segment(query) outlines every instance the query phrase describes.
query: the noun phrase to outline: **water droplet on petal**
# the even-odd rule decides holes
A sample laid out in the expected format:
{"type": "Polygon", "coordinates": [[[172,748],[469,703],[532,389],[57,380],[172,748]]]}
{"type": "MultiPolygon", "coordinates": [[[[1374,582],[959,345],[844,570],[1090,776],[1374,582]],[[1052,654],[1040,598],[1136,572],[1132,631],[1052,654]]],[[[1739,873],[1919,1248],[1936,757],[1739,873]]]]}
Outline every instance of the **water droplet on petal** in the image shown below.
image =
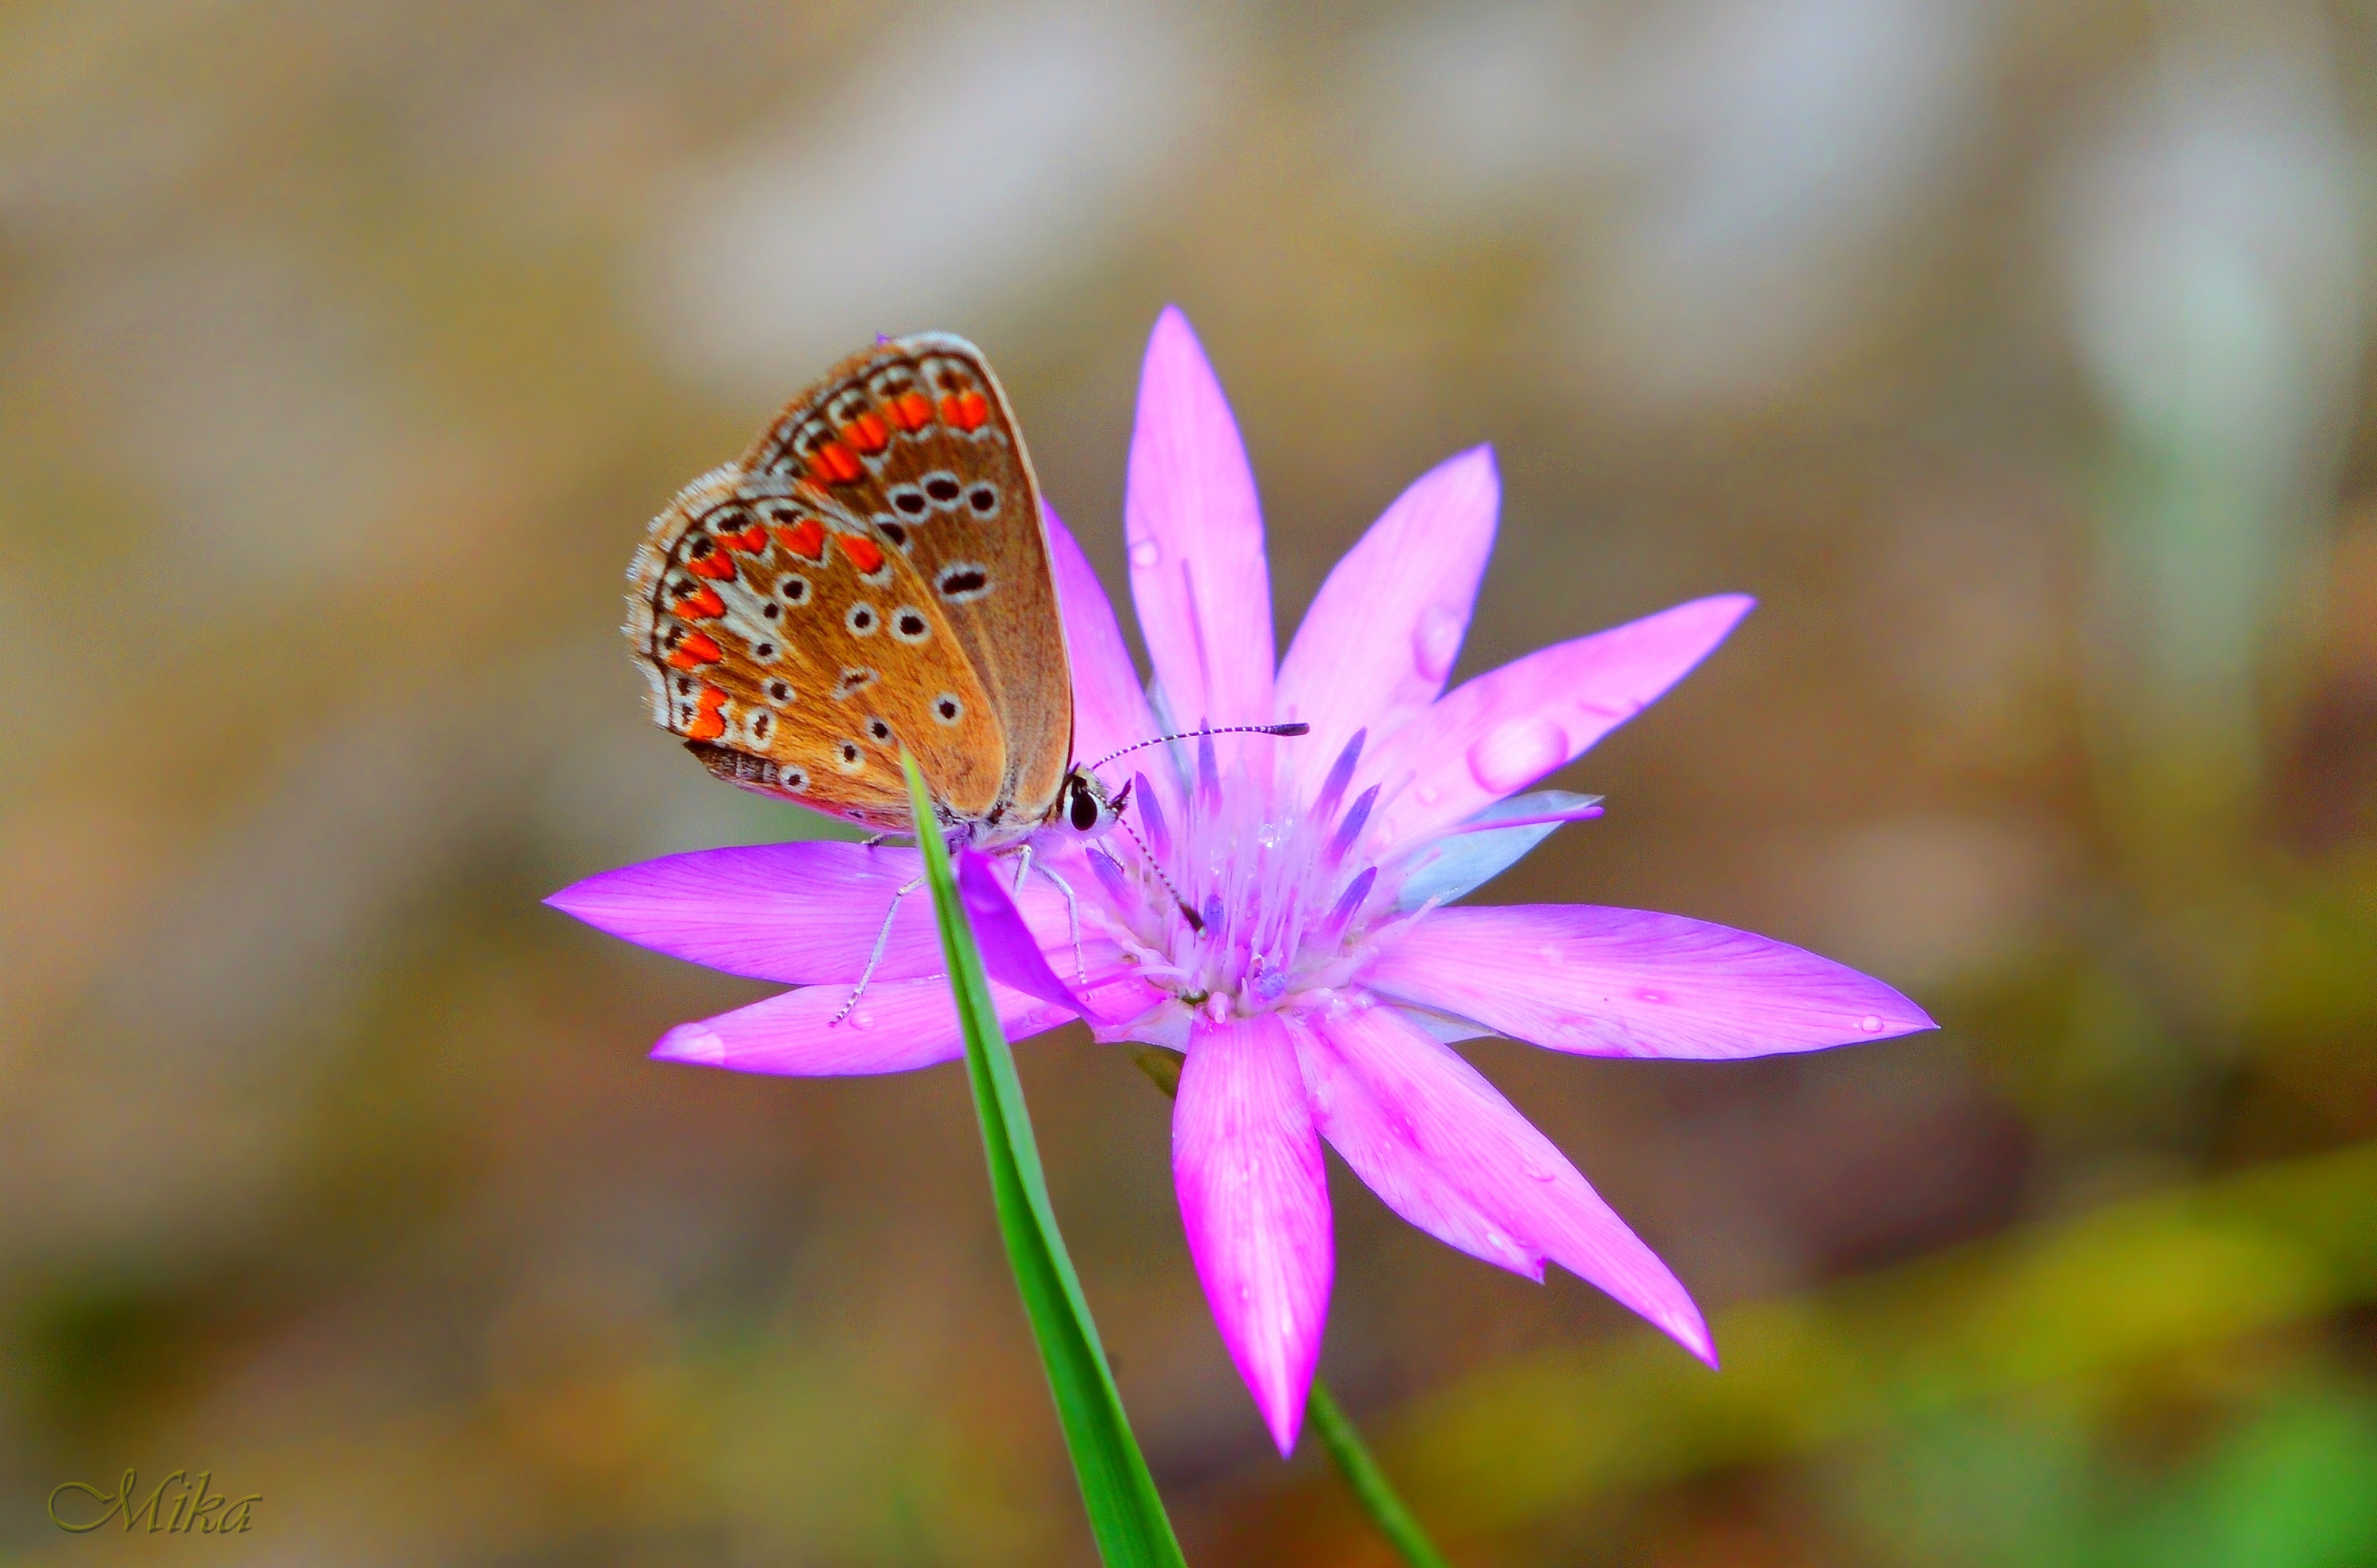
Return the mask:
{"type": "Polygon", "coordinates": [[[1153,569],[1161,560],[1161,548],[1153,539],[1143,538],[1131,544],[1129,550],[1129,557],[1132,567],[1143,569],[1153,569]]]}
{"type": "Polygon", "coordinates": [[[1884,1021],[1878,1015],[1866,1015],[1860,1022],[1860,1026],[1865,1033],[1880,1033],[1884,1026],[1884,1021]]]}
{"type": "Polygon", "coordinates": [[[1550,1183],[1557,1179],[1557,1171],[1531,1157],[1522,1157],[1522,1168],[1527,1176],[1539,1182],[1550,1183]]]}
{"type": "Polygon", "coordinates": [[[1498,796],[1512,792],[1560,765],[1568,757],[1568,740],[1560,727],[1545,717],[1532,715],[1505,722],[1471,748],[1466,760],[1473,776],[1481,787],[1498,796]]]}
{"type": "Polygon", "coordinates": [[[1425,680],[1441,683],[1457,657],[1462,641],[1465,618],[1454,605],[1438,604],[1425,611],[1415,629],[1412,649],[1415,669],[1425,680]]]}
{"type": "Polygon", "coordinates": [[[872,1026],[873,1019],[871,1013],[862,1010],[853,1013],[847,1021],[847,1026],[854,1030],[865,1030],[872,1026]]]}

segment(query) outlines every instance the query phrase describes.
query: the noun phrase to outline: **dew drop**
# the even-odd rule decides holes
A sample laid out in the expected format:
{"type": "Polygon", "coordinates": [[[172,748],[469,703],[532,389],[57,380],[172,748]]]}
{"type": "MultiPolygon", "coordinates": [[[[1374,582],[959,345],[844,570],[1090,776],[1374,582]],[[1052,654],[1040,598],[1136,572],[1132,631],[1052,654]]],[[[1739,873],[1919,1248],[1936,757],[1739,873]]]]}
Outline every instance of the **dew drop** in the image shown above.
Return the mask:
{"type": "Polygon", "coordinates": [[[1449,673],[1458,654],[1464,628],[1464,618],[1453,605],[1438,604],[1424,612],[1414,632],[1412,652],[1415,668],[1421,677],[1431,682],[1441,682],[1449,673]]]}
{"type": "Polygon", "coordinates": [[[1513,791],[1553,770],[1568,758],[1568,740],[1559,725],[1541,716],[1528,716],[1505,722],[1471,748],[1466,760],[1472,774],[1480,786],[1498,796],[1513,791]]]}
{"type": "Polygon", "coordinates": [[[1867,1015],[1860,1020],[1860,1026],[1864,1032],[1871,1034],[1881,1032],[1884,1025],[1884,1021],[1877,1015],[1867,1015]]]}
{"type": "Polygon", "coordinates": [[[1129,556],[1132,567],[1143,569],[1153,569],[1161,560],[1161,549],[1153,540],[1143,538],[1129,545],[1129,556]]]}

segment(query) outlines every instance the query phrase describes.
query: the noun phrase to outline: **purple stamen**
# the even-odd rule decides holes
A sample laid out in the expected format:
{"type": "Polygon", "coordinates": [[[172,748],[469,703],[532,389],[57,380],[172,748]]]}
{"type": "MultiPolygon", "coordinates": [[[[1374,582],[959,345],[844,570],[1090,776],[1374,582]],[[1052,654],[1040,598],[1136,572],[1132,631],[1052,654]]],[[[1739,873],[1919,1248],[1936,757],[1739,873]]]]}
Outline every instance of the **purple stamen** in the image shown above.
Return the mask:
{"type": "Polygon", "coordinates": [[[1223,797],[1216,754],[1211,735],[1200,736],[1198,758],[1200,804],[1209,812],[1219,810],[1223,797]]]}
{"type": "Polygon", "coordinates": [[[1380,786],[1374,784],[1358,796],[1341,825],[1332,843],[1330,856],[1332,862],[1341,860],[1359,837],[1380,793],[1380,786]]]}
{"type": "Polygon", "coordinates": [[[1120,907],[1128,904],[1129,883],[1123,868],[1103,848],[1093,846],[1085,856],[1109,897],[1120,907]]]}
{"type": "Polygon", "coordinates": [[[1367,728],[1356,730],[1333,764],[1313,806],[1312,820],[1325,823],[1332,817],[1352,778],[1367,736],[1367,728]]]}
{"type": "Polygon", "coordinates": [[[1132,797],[1137,804],[1150,845],[1159,857],[1168,858],[1171,851],[1167,826],[1156,795],[1143,774],[1133,774],[1132,797]]]}
{"type": "Polygon", "coordinates": [[[1356,915],[1369,893],[1378,878],[1378,867],[1368,867],[1350,884],[1332,909],[1322,928],[1322,940],[1333,940],[1356,915]]]}

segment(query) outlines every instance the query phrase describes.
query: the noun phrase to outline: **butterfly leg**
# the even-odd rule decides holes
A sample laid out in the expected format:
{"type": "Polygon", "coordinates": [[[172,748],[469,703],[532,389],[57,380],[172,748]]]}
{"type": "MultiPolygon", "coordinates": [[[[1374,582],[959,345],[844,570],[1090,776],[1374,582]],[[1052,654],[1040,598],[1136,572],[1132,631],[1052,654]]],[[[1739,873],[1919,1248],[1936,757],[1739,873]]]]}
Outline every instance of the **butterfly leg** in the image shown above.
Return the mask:
{"type": "Polygon", "coordinates": [[[1069,934],[1076,964],[1077,980],[1083,985],[1087,984],[1086,967],[1084,960],[1077,900],[1071,887],[1051,868],[1043,863],[1039,868],[1042,873],[1059,889],[1068,904],[1069,934]]]}
{"type": "Polygon", "coordinates": [[[902,901],[926,884],[922,876],[896,890],[869,957],[853,991],[841,1009],[830,1022],[830,1026],[842,1023],[856,1006],[887,949],[892,926],[902,901]]]}

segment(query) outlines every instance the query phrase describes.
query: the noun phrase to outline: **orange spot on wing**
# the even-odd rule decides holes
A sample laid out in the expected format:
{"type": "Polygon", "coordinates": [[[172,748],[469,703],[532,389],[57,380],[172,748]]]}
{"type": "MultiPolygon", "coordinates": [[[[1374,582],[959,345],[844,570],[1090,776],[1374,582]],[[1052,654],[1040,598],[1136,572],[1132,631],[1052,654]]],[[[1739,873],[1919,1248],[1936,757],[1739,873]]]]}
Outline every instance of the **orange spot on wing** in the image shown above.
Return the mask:
{"type": "Polygon", "coordinates": [[[723,550],[715,550],[699,559],[689,559],[686,562],[687,569],[699,575],[718,581],[728,581],[734,578],[735,569],[729,554],[723,550]]]}
{"type": "Polygon", "coordinates": [[[970,391],[945,397],[940,403],[940,413],[945,422],[970,432],[981,426],[988,417],[988,406],[986,401],[979,392],[970,391]]]}
{"type": "Polygon", "coordinates": [[[790,526],[779,526],[775,531],[778,539],[786,550],[814,564],[822,559],[825,545],[825,531],[821,522],[814,518],[804,518],[799,523],[790,526]]]}
{"type": "Polygon", "coordinates": [[[689,738],[703,741],[713,740],[723,736],[726,727],[723,714],[725,693],[717,688],[705,687],[699,697],[697,715],[685,732],[689,738]]]}
{"type": "Polygon", "coordinates": [[[723,601],[714,589],[704,583],[694,592],[680,598],[677,607],[678,613],[702,618],[716,618],[723,616],[725,609],[723,601]]]}
{"type": "Polygon", "coordinates": [[[767,536],[764,526],[756,522],[740,532],[720,536],[722,544],[728,547],[754,554],[765,548],[767,536]]]}
{"type": "Polygon", "coordinates": [[[687,635],[669,656],[668,663],[680,669],[694,669],[703,664],[720,662],[723,655],[718,644],[706,634],[693,632],[687,635]]]}
{"type": "Polygon", "coordinates": [[[811,470],[829,485],[847,484],[857,480],[864,473],[864,466],[856,453],[837,440],[827,443],[811,455],[811,470]]]}
{"type": "Polygon", "coordinates": [[[887,406],[891,419],[904,430],[912,432],[921,429],[932,421],[933,412],[930,401],[920,393],[910,391],[902,394],[887,406]]]}
{"type": "Polygon", "coordinates": [[[841,433],[844,441],[868,454],[881,451],[889,443],[890,437],[890,431],[883,420],[872,412],[862,413],[851,423],[842,426],[841,433]]]}
{"type": "Polygon", "coordinates": [[[881,569],[885,560],[884,553],[872,540],[862,535],[838,533],[836,540],[843,554],[862,575],[870,574],[881,569]]]}

